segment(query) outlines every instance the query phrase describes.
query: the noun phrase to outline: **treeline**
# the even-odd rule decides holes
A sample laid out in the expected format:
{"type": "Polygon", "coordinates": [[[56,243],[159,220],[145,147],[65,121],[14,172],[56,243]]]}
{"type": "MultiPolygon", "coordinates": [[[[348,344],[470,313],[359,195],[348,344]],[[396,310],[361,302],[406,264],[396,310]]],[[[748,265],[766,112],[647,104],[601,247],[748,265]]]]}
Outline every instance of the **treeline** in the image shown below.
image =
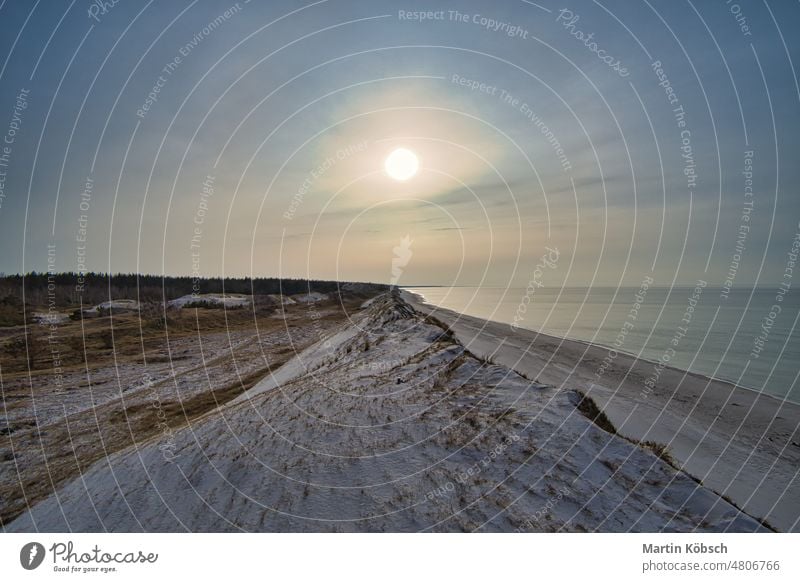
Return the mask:
{"type": "MultiPolygon", "coordinates": [[[[342,283],[316,280],[268,278],[200,278],[134,274],[85,273],[81,278],[77,273],[60,273],[33,272],[23,275],[0,275],[0,306],[11,307],[21,306],[23,302],[31,306],[55,306],[61,308],[81,305],[88,306],[114,299],[137,299],[142,302],[149,302],[169,300],[194,293],[235,293],[261,295],[281,293],[287,295],[312,292],[335,293],[342,283]]],[[[377,290],[384,285],[358,284],[366,290],[371,289],[377,290]]]]}

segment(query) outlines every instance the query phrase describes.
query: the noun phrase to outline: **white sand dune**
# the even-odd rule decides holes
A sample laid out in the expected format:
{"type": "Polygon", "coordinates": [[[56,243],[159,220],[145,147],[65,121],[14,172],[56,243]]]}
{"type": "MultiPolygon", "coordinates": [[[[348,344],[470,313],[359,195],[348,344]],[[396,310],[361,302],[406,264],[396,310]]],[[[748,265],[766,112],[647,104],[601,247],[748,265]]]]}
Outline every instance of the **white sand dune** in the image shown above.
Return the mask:
{"type": "Polygon", "coordinates": [[[242,396],[174,434],[176,459],[165,461],[157,438],[102,460],[9,524],[8,531],[511,531],[760,531],[763,525],[654,454],[598,427],[576,408],[577,394],[568,388],[534,382],[503,365],[490,363],[471,354],[444,326],[388,294],[354,315],[350,323],[311,346],[242,396]]]}
{"type": "Polygon", "coordinates": [[[134,311],[138,310],[140,306],[138,301],[131,299],[116,299],[103,302],[90,308],[83,309],[83,317],[89,317],[102,315],[112,311],[115,312],[134,311]]]}
{"type": "Polygon", "coordinates": [[[327,294],[316,292],[311,292],[307,293],[293,295],[290,297],[299,303],[314,303],[324,301],[329,298],[327,294]]]}
{"type": "Polygon", "coordinates": [[[244,307],[252,304],[252,297],[248,295],[234,294],[206,293],[208,294],[191,294],[166,302],[169,307],[180,309],[188,305],[199,305],[220,306],[230,308],[244,307]]]}

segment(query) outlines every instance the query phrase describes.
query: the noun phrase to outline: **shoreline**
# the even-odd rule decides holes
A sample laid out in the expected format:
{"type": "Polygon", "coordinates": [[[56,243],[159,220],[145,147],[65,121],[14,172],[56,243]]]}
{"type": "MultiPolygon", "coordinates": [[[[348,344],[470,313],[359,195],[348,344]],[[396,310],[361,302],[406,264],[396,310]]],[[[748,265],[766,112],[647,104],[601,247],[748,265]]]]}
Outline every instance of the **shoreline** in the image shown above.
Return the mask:
{"type": "Polygon", "coordinates": [[[707,487],[732,500],[742,511],[766,521],[780,531],[796,530],[800,521],[800,482],[796,478],[800,464],[800,405],[789,400],[693,372],[669,366],[663,368],[651,392],[643,392],[644,382],[655,362],[621,351],[601,376],[595,374],[610,348],[585,341],[559,337],[521,328],[511,330],[509,324],[479,318],[429,304],[419,294],[403,289],[400,295],[418,311],[436,318],[450,327],[465,347],[480,357],[486,357],[529,377],[565,390],[577,390],[592,398],[622,436],[640,443],[654,442],[664,446],[678,467],[707,487]]]}
{"type": "MultiPolygon", "coordinates": [[[[680,373],[691,375],[699,378],[729,385],[733,389],[747,390],[762,397],[769,397],[780,403],[785,403],[800,406],[800,401],[796,401],[748,386],[735,383],[735,381],[727,378],[714,376],[666,364],[663,368],[680,373]]],[[[659,365],[658,361],[625,350],[620,348],[616,348],[600,343],[573,337],[555,335],[533,329],[519,326],[518,329],[527,332],[534,333],[552,340],[572,342],[584,345],[591,348],[597,348],[605,350],[613,350],[625,356],[654,365],[659,365]]],[[[466,317],[470,317],[483,320],[495,324],[511,327],[508,322],[461,313],[453,309],[437,306],[426,301],[424,295],[412,291],[408,288],[398,288],[402,291],[420,299],[423,305],[442,311],[446,311],[466,317]]],[[[423,288],[418,286],[416,288],[423,288]]]]}

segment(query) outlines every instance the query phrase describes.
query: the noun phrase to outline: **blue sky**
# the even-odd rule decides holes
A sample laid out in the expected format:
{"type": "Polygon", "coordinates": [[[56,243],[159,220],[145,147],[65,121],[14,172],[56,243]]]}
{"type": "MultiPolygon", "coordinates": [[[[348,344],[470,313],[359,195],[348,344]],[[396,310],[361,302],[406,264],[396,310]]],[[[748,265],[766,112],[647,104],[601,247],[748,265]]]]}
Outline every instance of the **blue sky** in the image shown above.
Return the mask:
{"type": "Polygon", "coordinates": [[[280,276],[389,281],[395,246],[407,235],[413,241],[400,284],[524,284],[547,247],[560,249],[552,284],[637,285],[648,274],[659,284],[691,284],[700,278],[721,286],[736,261],[734,284],[781,282],[800,217],[797,158],[800,100],[796,74],[800,4],[753,2],[467,2],[119,2],[102,13],[92,2],[4,2],[0,10],[2,77],[0,93],[0,134],[16,125],[2,185],[0,272],[46,270],[49,255],[58,270],[75,270],[83,259],[89,270],[178,274],[280,276]],[[383,160],[397,146],[417,152],[422,170],[408,182],[395,182],[383,172],[383,160]],[[752,152],[752,196],[745,196],[745,152],[752,152]],[[430,10],[433,18],[420,22],[400,14],[430,10]],[[91,198],[82,197],[88,177],[92,182],[91,198]],[[671,105],[664,78],[675,94],[671,105]]]}

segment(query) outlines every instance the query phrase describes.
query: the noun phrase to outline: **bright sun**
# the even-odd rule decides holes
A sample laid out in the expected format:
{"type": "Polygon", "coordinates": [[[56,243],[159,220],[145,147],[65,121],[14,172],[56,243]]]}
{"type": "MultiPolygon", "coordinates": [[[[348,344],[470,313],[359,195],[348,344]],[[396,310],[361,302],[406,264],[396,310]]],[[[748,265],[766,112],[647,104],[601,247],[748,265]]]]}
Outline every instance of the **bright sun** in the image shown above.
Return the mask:
{"type": "Polygon", "coordinates": [[[408,180],[418,173],[419,165],[419,159],[413,151],[403,148],[399,148],[392,151],[386,159],[384,164],[387,174],[392,178],[398,181],[404,181],[408,180]]]}

